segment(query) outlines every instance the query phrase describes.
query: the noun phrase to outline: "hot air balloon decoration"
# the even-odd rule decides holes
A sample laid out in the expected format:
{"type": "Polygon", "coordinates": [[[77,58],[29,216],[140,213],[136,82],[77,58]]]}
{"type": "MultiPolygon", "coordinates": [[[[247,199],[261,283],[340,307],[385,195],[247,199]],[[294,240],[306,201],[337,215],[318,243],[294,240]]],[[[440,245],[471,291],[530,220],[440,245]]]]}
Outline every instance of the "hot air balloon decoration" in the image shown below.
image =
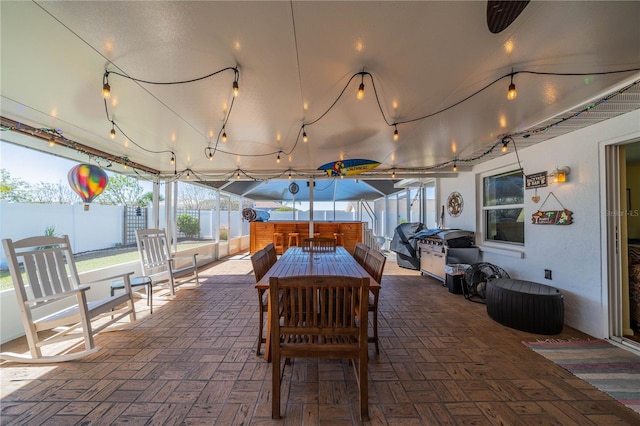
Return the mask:
{"type": "Polygon", "coordinates": [[[68,174],[68,180],[71,187],[82,199],[84,203],[84,210],[89,211],[89,205],[95,197],[101,194],[107,185],[108,181],[108,178],[105,172],[99,167],[88,164],[79,164],[71,169],[68,174]]]}

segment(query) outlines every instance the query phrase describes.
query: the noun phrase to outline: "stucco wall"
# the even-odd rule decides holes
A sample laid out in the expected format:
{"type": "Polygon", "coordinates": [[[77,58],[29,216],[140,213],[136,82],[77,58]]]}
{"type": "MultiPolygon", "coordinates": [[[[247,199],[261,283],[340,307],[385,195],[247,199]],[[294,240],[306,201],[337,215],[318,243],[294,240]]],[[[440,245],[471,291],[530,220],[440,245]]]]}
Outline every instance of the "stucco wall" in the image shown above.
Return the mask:
{"type": "MultiPolygon", "coordinates": [[[[605,208],[601,200],[601,194],[604,189],[604,171],[601,160],[601,147],[606,144],[628,142],[640,139],[640,111],[635,111],[518,151],[525,174],[551,170],[558,166],[568,166],[572,169],[567,183],[539,189],[540,202],[536,203],[531,200],[535,190],[525,190],[525,247],[514,246],[507,250],[497,250],[488,243],[484,243],[481,231],[481,217],[477,213],[481,206],[480,193],[483,174],[518,168],[516,156],[511,145],[509,153],[475,167],[472,172],[462,173],[458,179],[443,179],[441,183],[440,204],[444,203],[452,191],[459,191],[464,197],[464,210],[458,218],[452,218],[446,214],[445,223],[446,227],[473,230],[477,233],[476,243],[482,248],[482,260],[496,264],[507,270],[511,277],[549,284],[562,290],[565,298],[565,324],[597,337],[609,337],[607,283],[603,281],[607,265],[603,249],[605,234],[601,227],[604,221],[605,208]],[[568,226],[548,226],[531,224],[531,215],[536,212],[551,190],[556,195],[562,205],[573,212],[573,224],[568,226]],[[544,269],[552,270],[552,280],[544,280],[544,269]]],[[[547,210],[561,209],[552,197],[542,209],[547,210]]]]}

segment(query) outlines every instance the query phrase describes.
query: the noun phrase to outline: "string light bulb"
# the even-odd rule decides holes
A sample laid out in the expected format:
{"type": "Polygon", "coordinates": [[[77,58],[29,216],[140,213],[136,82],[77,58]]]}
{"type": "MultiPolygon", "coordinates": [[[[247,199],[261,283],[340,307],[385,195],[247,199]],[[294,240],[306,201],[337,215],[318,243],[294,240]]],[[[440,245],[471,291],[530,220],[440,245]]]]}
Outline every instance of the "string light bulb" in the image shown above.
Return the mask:
{"type": "Polygon", "coordinates": [[[279,151],[276,159],[277,164],[278,162],[279,164],[281,160],[280,156],[280,152],[279,151]]]}
{"type": "Polygon", "coordinates": [[[190,179],[190,172],[191,171],[187,170],[186,177],[188,179],[190,179]]]}
{"type": "Polygon", "coordinates": [[[288,178],[290,181],[292,179],[292,175],[290,170],[289,169],[288,178]]]}
{"type": "Polygon", "coordinates": [[[175,164],[175,156],[172,152],[172,155],[170,161],[170,162],[172,165],[175,164]]]}
{"type": "Polygon", "coordinates": [[[502,153],[506,153],[508,150],[508,142],[509,142],[506,138],[502,140],[503,145],[502,146],[501,151],[502,153]]]}
{"type": "Polygon", "coordinates": [[[364,71],[361,75],[362,79],[358,89],[357,95],[357,99],[361,101],[364,97],[364,87],[365,89],[364,82],[364,71]]]}
{"type": "Polygon", "coordinates": [[[110,97],[110,86],[108,82],[108,72],[105,72],[103,80],[103,92],[102,90],[103,98],[105,99],[109,99],[110,97]]]}
{"type": "Polygon", "coordinates": [[[112,120],[112,127],[110,131],[110,137],[113,141],[114,140],[116,135],[115,126],[112,120]]]}
{"type": "Polygon", "coordinates": [[[303,126],[303,133],[302,138],[303,136],[303,141],[304,143],[308,142],[308,137],[304,128],[304,124],[303,126]]]}
{"type": "Polygon", "coordinates": [[[239,93],[239,86],[237,80],[234,80],[232,87],[233,91],[234,97],[238,97],[239,93]]]}
{"type": "Polygon", "coordinates": [[[224,125],[223,128],[223,132],[221,138],[222,142],[226,143],[227,139],[227,136],[226,131],[224,125]]]}
{"type": "Polygon", "coordinates": [[[398,125],[394,124],[395,129],[393,135],[393,139],[394,141],[398,141],[399,139],[399,134],[397,128],[397,126],[398,125]]]}
{"type": "Polygon", "coordinates": [[[455,160],[454,161],[453,168],[453,172],[457,172],[457,164],[455,160]]]}
{"type": "Polygon", "coordinates": [[[513,74],[514,76],[513,69],[511,75],[511,80],[510,84],[508,88],[507,99],[509,100],[513,100],[517,97],[517,93],[515,84],[513,82],[513,74]]]}
{"type": "Polygon", "coordinates": [[[208,160],[209,159],[211,162],[213,159],[213,154],[212,150],[209,150],[208,160]]]}
{"type": "Polygon", "coordinates": [[[392,171],[392,178],[395,179],[396,175],[395,170],[394,168],[392,171]]]}
{"type": "Polygon", "coordinates": [[[50,147],[54,147],[56,144],[54,137],[52,136],[49,140],[49,145],[50,147]]]}
{"type": "Polygon", "coordinates": [[[237,172],[236,179],[240,179],[240,171],[238,168],[237,172]]]}

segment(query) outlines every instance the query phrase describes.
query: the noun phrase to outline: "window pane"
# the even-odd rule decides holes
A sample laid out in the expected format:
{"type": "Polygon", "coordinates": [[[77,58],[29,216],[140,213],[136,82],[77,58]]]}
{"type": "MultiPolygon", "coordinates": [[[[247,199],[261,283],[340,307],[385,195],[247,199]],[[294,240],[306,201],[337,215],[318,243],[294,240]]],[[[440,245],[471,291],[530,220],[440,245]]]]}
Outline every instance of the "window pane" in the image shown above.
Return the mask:
{"type": "Polygon", "coordinates": [[[501,241],[524,244],[524,208],[514,208],[512,209],[494,209],[485,211],[486,225],[486,240],[501,241]]]}
{"type": "Polygon", "coordinates": [[[520,204],[524,203],[524,183],[522,170],[517,171],[495,176],[487,177],[483,179],[484,187],[484,206],[490,206],[516,204],[520,204]]]}

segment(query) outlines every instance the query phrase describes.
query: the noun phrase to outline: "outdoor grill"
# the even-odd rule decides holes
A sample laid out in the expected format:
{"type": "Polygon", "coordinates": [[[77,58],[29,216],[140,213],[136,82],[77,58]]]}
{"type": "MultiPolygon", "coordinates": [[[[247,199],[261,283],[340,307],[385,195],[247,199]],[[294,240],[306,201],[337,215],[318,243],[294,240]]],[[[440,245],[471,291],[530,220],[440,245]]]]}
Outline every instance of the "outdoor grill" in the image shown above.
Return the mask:
{"type": "Polygon", "coordinates": [[[435,247],[467,248],[474,247],[475,235],[472,231],[458,230],[443,230],[429,234],[423,237],[416,235],[420,243],[426,244],[435,247]]]}
{"type": "Polygon", "coordinates": [[[454,229],[450,230],[426,230],[414,235],[419,242],[420,256],[420,271],[443,281],[445,280],[445,265],[456,264],[471,264],[477,262],[479,257],[479,249],[474,246],[475,238],[475,234],[471,231],[454,229]]]}

